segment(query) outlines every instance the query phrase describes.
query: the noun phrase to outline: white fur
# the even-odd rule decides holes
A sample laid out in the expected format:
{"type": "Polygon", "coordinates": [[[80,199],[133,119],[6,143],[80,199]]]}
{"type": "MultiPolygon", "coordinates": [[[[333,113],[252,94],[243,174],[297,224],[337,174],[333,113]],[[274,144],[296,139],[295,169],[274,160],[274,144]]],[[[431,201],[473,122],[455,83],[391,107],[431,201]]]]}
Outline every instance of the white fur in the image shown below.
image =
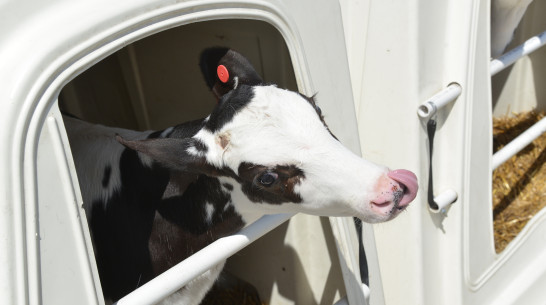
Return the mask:
{"type": "Polygon", "coordinates": [[[214,207],[211,203],[207,202],[205,208],[206,213],[205,218],[206,222],[210,224],[212,220],[212,216],[214,212],[215,208],[214,207]]]}
{"type": "Polygon", "coordinates": [[[186,151],[187,153],[197,157],[201,157],[205,154],[199,151],[194,147],[192,146],[193,147],[189,147],[186,151]]]}
{"type": "MultiPolygon", "coordinates": [[[[259,86],[254,88],[255,97],[246,107],[238,112],[232,120],[215,133],[205,130],[194,135],[208,146],[207,161],[221,168],[226,166],[237,172],[239,166],[243,161],[272,167],[276,165],[294,165],[303,170],[305,177],[295,189],[304,202],[296,204],[291,203],[270,205],[249,203],[238,186],[232,194],[234,205],[247,218],[254,218],[258,208],[262,213],[289,212],[301,212],[320,215],[343,216],[355,215],[370,222],[386,221],[396,215],[379,215],[370,210],[371,201],[378,195],[374,191],[376,183],[388,170],[384,167],[362,159],[351,152],[331,136],[327,129],[319,119],[313,107],[304,99],[296,93],[271,86],[259,86]],[[217,144],[217,138],[226,133],[230,135],[230,141],[225,149],[217,144]]],[[[231,184],[236,185],[233,180],[231,184]]]]}

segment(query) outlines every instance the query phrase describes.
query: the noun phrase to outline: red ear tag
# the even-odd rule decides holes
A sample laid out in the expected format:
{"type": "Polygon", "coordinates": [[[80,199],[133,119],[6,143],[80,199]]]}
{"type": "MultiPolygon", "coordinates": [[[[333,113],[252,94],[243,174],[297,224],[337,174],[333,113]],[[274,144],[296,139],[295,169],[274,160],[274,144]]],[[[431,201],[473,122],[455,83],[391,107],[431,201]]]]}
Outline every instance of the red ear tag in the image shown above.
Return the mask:
{"type": "Polygon", "coordinates": [[[227,68],[223,65],[219,65],[217,68],[217,73],[218,77],[222,83],[227,83],[229,79],[229,74],[227,68]]]}

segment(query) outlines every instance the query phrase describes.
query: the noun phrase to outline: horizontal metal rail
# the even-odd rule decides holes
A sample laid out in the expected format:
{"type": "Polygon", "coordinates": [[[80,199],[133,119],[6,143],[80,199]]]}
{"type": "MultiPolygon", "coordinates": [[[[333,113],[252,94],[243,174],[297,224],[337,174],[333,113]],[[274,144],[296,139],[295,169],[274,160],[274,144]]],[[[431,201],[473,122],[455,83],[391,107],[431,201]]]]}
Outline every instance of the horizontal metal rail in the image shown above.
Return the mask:
{"type": "Polygon", "coordinates": [[[446,212],[446,208],[451,204],[452,204],[458,199],[458,195],[455,190],[451,189],[447,189],[438,195],[434,197],[434,201],[438,207],[434,208],[430,207],[430,211],[434,213],[444,213],[446,212]]]}
{"type": "Polygon", "coordinates": [[[494,154],[492,158],[492,170],[495,170],[499,166],[505,162],[524,148],[541,135],[546,131],[546,118],[543,118],[513,140],[501,149],[494,154]]]}
{"type": "Polygon", "coordinates": [[[417,113],[420,118],[424,120],[428,120],[434,116],[438,110],[445,106],[452,101],[453,101],[460,95],[462,91],[462,87],[457,83],[455,82],[450,84],[445,88],[433,96],[429,98],[426,102],[422,103],[418,108],[417,113]]]}
{"type": "Polygon", "coordinates": [[[493,59],[490,63],[490,70],[491,76],[493,76],[506,68],[522,57],[529,54],[538,49],[546,44],[546,31],[538,35],[532,37],[517,47],[504,54],[497,59],[493,59]]]}
{"type": "Polygon", "coordinates": [[[294,214],[277,214],[275,215],[266,215],[247,227],[244,228],[237,233],[217,240],[188,258],[166,271],[121,299],[115,304],[120,305],[147,305],[157,303],[186,285],[191,280],[217,265],[226,259],[287,220],[294,214]]]}
{"type": "MultiPolygon", "coordinates": [[[[546,117],[540,121],[536,123],[493,155],[492,160],[492,170],[494,170],[520,151],[545,132],[546,132],[546,117]]],[[[491,61],[490,68],[491,76],[493,76],[512,64],[522,57],[533,52],[546,44],[546,30],[540,34],[532,37],[517,47],[504,54],[498,58],[491,61]]]]}

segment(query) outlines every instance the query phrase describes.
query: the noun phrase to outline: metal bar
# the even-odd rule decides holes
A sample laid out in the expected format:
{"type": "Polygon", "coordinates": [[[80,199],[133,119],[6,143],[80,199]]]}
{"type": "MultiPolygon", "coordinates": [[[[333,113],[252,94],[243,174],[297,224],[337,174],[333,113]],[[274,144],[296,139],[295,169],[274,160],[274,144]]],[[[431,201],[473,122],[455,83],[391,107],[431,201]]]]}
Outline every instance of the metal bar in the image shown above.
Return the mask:
{"type": "Polygon", "coordinates": [[[449,189],[445,191],[434,197],[434,202],[439,206],[435,209],[431,208],[429,209],[434,213],[445,213],[446,209],[447,206],[454,203],[457,199],[458,198],[458,194],[453,190],[449,189]]]}
{"type": "Polygon", "coordinates": [[[454,82],[450,84],[444,89],[433,96],[423,103],[418,107],[417,113],[421,119],[427,120],[434,116],[438,110],[457,98],[462,92],[462,88],[459,84],[454,82]]]}
{"type": "Polygon", "coordinates": [[[418,107],[418,115],[426,124],[426,128],[428,136],[429,150],[429,172],[428,193],[427,198],[430,211],[434,213],[445,213],[447,206],[455,202],[458,196],[454,190],[450,189],[443,192],[438,196],[434,196],[434,190],[432,162],[433,145],[434,137],[436,130],[436,123],[435,116],[437,111],[459,97],[462,92],[462,88],[458,83],[454,82],[430,98],[418,107]]]}
{"type": "Polygon", "coordinates": [[[546,131],[546,118],[543,118],[513,140],[501,149],[494,154],[492,158],[492,170],[494,170],[499,166],[516,154],[541,135],[546,131]]]}
{"type": "Polygon", "coordinates": [[[273,215],[266,215],[262,217],[257,221],[233,235],[219,239],[173,267],[158,276],[121,299],[115,304],[120,305],[124,305],[128,304],[135,305],[145,305],[157,303],[181,288],[196,277],[202,274],[245,247],[268,232],[280,225],[294,215],[292,214],[277,214],[273,215]]]}
{"type": "Polygon", "coordinates": [[[490,71],[492,77],[509,66],[522,57],[531,53],[546,44],[546,30],[540,34],[532,37],[517,47],[504,54],[497,59],[493,59],[490,63],[490,71]]]}

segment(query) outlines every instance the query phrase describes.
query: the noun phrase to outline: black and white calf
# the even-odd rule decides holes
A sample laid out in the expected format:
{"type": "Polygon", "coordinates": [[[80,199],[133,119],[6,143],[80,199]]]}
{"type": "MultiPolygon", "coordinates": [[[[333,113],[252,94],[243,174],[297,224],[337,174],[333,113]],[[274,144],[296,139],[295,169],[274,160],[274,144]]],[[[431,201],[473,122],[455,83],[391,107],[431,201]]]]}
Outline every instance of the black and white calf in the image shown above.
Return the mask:
{"type": "MultiPolygon", "coordinates": [[[[313,99],[264,83],[244,57],[229,49],[212,49],[204,52],[201,64],[207,82],[220,102],[207,118],[182,124],[157,132],[139,132],[90,124],[70,117],[64,117],[93,238],[96,257],[104,294],[115,301],[217,239],[236,231],[263,214],[285,212],[302,212],[316,215],[339,216],[355,216],[372,224],[393,219],[415,198],[418,186],[415,174],[405,170],[392,171],[362,159],[343,147],[329,131],[313,99]]],[[[198,304],[221,270],[220,266],[192,282],[170,298],[183,304],[198,304]]]]}

